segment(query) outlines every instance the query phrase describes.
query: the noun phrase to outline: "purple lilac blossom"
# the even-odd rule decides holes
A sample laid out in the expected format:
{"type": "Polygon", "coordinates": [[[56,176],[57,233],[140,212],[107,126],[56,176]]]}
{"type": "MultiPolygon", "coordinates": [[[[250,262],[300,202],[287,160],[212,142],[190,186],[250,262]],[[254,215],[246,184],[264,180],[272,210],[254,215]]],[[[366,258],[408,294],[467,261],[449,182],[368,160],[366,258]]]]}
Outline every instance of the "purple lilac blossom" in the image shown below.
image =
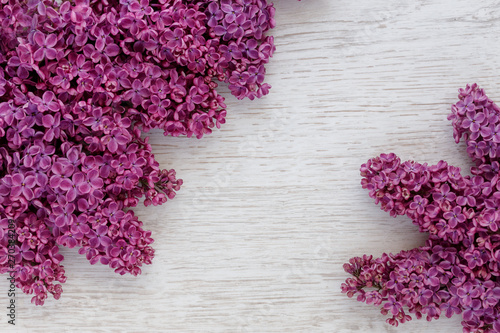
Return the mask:
{"type": "Polygon", "coordinates": [[[500,196],[499,149],[496,134],[500,120],[500,109],[475,83],[459,90],[459,101],[453,105],[448,119],[452,121],[456,143],[464,137],[467,147],[481,147],[467,150],[475,165],[471,169],[472,176],[463,176],[459,169],[442,160],[435,165],[422,164],[411,161],[403,162],[394,154],[383,154],[361,165],[362,187],[370,190],[369,194],[381,208],[392,216],[407,215],[421,231],[430,234],[425,246],[394,254],[384,254],[378,259],[368,255],[352,258],[344,267],[345,271],[353,276],[342,283],[342,292],[360,301],[380,307],[382,315],[389,315],[387,322],[396,326],[411,319],[410,313],[419,319],[424,317],[429,321],[444,316],[462,315],[463,332],[476,332],[481,333],[500,332],[500,237],[498,230],[500,223],[500,196]]]}
{"type": "Polygon", "coordinates": [[[182,183],[173,170],[162,170],[154,157],[149,140],[143,134],[154,128],[163,130],[165,135],[201,137],[225,122],[226,113],[224,99],[217,91],[217,81],[227,82],[232,93],[238,98],[259,98],[269,91],[270,86],[264,82],[265,67],[274,51],[273,37],[264,34],[275,26],[274,7],[265,0],[157,0],[86,0],[64,1],[34,0],[1,0],[0,6],[0,189],[0,273],[15,271],[16,286],[28,294],[33,294],[32,303],[42,306],[50,293],[56,299],[60,298],[66,277],[59,246],[76,247],[90,262],[108,265],[118,273],[139,275],[143,264],[150,264],[154,256],[151,234],[130,208],[136,206],[143,197],[145,205],[159,205],[174,197],[182,183]],[[9,262],[8,221],[14,221],[17,238],[13,259],[9,262]]]}

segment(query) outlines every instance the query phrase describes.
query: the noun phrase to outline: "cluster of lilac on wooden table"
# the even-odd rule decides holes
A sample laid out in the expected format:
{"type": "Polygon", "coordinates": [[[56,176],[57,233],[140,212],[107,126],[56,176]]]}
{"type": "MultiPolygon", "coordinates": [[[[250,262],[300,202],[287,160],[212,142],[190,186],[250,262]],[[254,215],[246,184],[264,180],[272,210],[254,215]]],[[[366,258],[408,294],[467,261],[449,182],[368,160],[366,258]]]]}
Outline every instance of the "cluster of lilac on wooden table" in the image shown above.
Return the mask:
{"type": "Polygon", "coordinates": [[[165,135],[201,137],[225,122],[226,111],[223,97],[217,93],[218,81],[228,82],[230,91],[238,98],[258,98],[268,93],[270,86],[264,82],[265,66],[275,49],[272,36],[266,36],[266,32],[275,26],[274,7],[265,0],[182,1],[178,0],[83,0],[69,1],[29,0],[5,0],[0,5],[0,272],[14,275],[17,287],[27,294],[34,294],[32,302],[41,306],[50,294],[59,299],[66,278],[60,246],[75,247],[91,262],[108,265],[118,273],[140,274],[142,264],[151,264],[154,254],[151,235],[131,209],[144,198],[144,205],[159,205],[174,197],[182,182],[173,170],[162,170],[155,158],[145,133],[152,129],[162,129],[165,135]]]}
{"type": "Polygon", "coordinates": [[[389,315],[387,322],[393,325],[411,320],[411,314],[420,319],[424,317],[429,321],[444,316],[462,315],[463,332],[500,332],[500,236],[498,232],[500,223],[500,108],[475,84],[459,90],[459,101],[452,106],[452,112],[447,119],[452,121],[456,143],[465,138],[468,154],[475,163],[471,170],[472,176],[463,176],[459,168],[442,161],[434,165],[409,161],[403,162],[394,154],[384,154],[370,160],[361,166],[362,185],[382,208],[393,216],[406,215],[418,226],[420,231],[430,233],[425,246],[394,254],[385,254],[376,259],[368,255],[352,258],[349,263],[344,265],[345,271],[353,276],[342,283],[342,291],[350,297],[357,296],[358,301],[380,306],[383,315],[389,315]]]}

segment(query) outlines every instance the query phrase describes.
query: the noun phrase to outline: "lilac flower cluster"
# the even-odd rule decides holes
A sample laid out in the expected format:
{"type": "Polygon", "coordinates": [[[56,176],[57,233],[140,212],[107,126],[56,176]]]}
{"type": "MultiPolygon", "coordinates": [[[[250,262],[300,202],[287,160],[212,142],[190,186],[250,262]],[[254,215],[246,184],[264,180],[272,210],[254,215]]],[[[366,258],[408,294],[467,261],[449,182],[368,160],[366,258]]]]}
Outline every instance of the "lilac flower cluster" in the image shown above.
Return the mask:
{"type": "Polygon", "coordinates": [[[273,37],[263,34],[275,26],[274,7],[263,0],[182,1],[178,0],[142,1],[130,0],[103,0],[64,2],[59,6],[52,1],[29,0],[23,5],[11,0],[2,6],[0,12],[3,27],[1,36],[4,40],[3,61],[7,63],[6,72],[22,86],[36,77],[39,90],[52,90],[59,100],[66,104],[76,101],[121,106],[133,113],[143,131],[159,127],[167,134],[175,136],[183,135],[200,137],[225,121],[226,114],[224,100],[217,92],[217,80],[228,82],[232,93],[239,98],[248,97],[252,99],[267,94],[270,86],[264,82],[265,66],[274,51],[273,37]]]}
{"type": "Polygon", "coordinates": [[[258,98],[268,93],[269,85],[264,83],[265,67],[274,51],[273,38],[264,34],[274,26],[274,8],[264,0],[181,1],[177,0],[80,0],[63,2],[47,0],[1,0],[0,8],[0,273],[15,271],[16,285],[28,294],[34,294],[33,303],[42,305],[50,292],[58,300],[65,278],[59,246],[76,247],[93,264],[100,262],[120,273],[140,274],[142,265],[151,263],[154,253],[151,235],[129,208],[137,205],[142,197],[145,205],[159,205],[174,197],[183,181],[176,179],[175,170],[160,170],[147,139],[140,135],[154,128],[162,129],[166,135],[200,138],[225,121],[224,99],[216,92],[217,80],[228,82],[232,93],[239,98],[258,98]],[[14,254],[9,252],[7,229],[10,220],[15,220],[17,239],[14,254]]]}
{"type": "Polygon", "coordinates": [[[472,176],[462,176],[459,168],[448,165],[444,160],[433,166],[410,161],[403,162],[394,154],[384,154],[370,160],[361,166],[362,185],[382,208],[392,216],[406,215],[418,226],[420,231],[430,233],[425,246],[395,254],[385,254],[375,260],[372,256],[354,257],[344,267],[345,271],[353,276],[342,283],[342,291],[350,297],[356,295],[358,300],[381,307],[382,314],[391,316],[386,320],[391,324],[396,325],[412,319],[409,314],[413,313],[418,319],[424,316],[429,320],[461,314],[464,332],[500,332],[500,233],[500,181],[499,152],[500,108],[475,84],[459,90],[459,102],[452,106],[452,112],[448,118],[453,122],[454,134],[457,144],[463,136],[467,145],[467,152],[476,165],[471,168],[472,176]]]}

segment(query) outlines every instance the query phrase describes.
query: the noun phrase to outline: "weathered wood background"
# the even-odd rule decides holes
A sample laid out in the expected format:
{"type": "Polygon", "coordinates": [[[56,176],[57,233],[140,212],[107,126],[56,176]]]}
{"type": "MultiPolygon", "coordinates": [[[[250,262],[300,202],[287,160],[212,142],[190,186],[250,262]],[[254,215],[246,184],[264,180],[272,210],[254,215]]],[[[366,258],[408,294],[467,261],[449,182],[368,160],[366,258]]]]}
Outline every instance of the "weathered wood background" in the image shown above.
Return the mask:
{"type": "MultiPolygon", "coordinates": [[[[32,332],[381,332],[443,333],[461,332],[460,317],[430,322],[415,320],[397,328],[390,327],[376,308],[362,304],[340,293],[340,285],[346,277],[341,265],[351,257],[367,253],[376,255],[421,246],[426,239],[407,218],[392,218],[378,208],[360,186],[359,166],[369,158],[384,152],[395,152],[403,158],[434,163],[443,159],[466,169],[469,164],[463,144],[455,145],[447,115],[460,87],[477,81],[491,97],[500,100],[500,1],[446,0],[275,0],[277,27],[273,32],[278,50],[268,67],[268,80],[273,86],[271,94],[259,101],[237,101],[226,92],[228,108],[227,125],[201,140],[165,137],[158,131],[151,135],[157,157],[163,167],[176,169],[185,184],[175,199],[161,207],[137,208],[137,213],[154,234],[156,253],[154,264],[146,267],[140,277],[120,276],[102,265],[92,266],[75,250],[63,249],[68,280],[60,301],[49,299],[43,307],[32,306],[27,295],[17,297],[17,325],[13,331],[32,332]]],[[[10,331],[6,316],[8,282],[3,278],[0,284],[1,332],[10,331]]]]}

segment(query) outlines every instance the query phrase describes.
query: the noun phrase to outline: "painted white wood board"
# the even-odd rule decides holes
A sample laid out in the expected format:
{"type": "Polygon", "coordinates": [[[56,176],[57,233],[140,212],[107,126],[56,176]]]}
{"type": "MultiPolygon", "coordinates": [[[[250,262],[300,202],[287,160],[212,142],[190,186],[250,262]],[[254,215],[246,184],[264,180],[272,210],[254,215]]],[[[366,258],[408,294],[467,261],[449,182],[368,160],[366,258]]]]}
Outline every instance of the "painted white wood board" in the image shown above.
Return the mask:
{"type": "MultiPolygon", "coordinates": [[[[160,207],[140,207],[135,210],[155,239],[156,256],[152,265],[144,267],[141,277],[121,276],[102,265],[91,266],[76,250],[63,249],[67,279],[61,300],[49,299],[42,308],[30,304],[30,296],[17,297],[17,326],[12,330],[0,310],[0,331],[19,332],[304,332],[442,333],[461,332],[460,317],[435,321],[414,320],[397,328],[389,326],[377,308],[357,302],[340,293],[340,285],[347,277],[341,265],[353,256],[394,252],[422,245],[426,239],[406,217],[391,218],[377,207],[360,186],[359,166],[370,158],[384,152],[395,152],[403,159],[434,163],[442,159],[467,170],[469,163],[462,144],[454,144],[451,125],[446,119],[459,88],[476,81],[492,98],[500,101],[500,1],[444,0],[302,0],[275,0],[277,27],[272,31],[278,49],[269,65],[267,79],[273,87],[269,95],[257,101],[238,101],[223,88],[228,106],[227,124],[202,140],[165,137],[158,131],[151,133],[155,154],[162,167],[175,169],[185,183],[175,199],[160,207]]],[[[7,281],[2,278],[0,285],[0,309],[7,306],[7,281]]]]}

